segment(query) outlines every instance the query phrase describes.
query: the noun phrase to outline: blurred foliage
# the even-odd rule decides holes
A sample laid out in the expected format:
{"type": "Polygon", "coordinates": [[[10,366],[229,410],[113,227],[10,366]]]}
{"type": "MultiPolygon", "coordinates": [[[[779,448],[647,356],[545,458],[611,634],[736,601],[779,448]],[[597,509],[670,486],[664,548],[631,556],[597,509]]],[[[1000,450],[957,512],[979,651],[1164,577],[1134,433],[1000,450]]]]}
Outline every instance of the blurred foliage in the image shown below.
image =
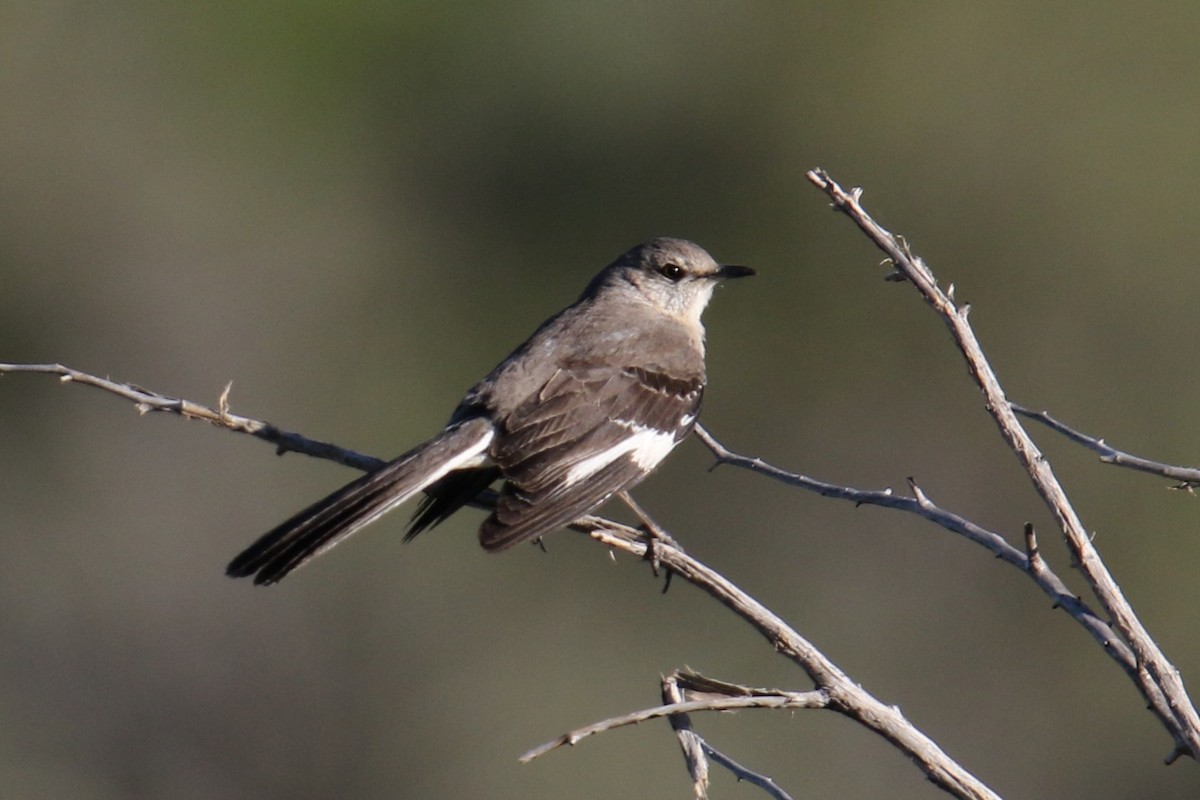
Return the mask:
{"type": "MultiPolygon", "coordinates": [[[[651,235],[685,235],[761,276],[721,291],[708,315],[711,381],[704,420],[729,445],[827,480],[898,489],[913,474],[934,499],[1013,537],[1032,519],[1059,571],[1069,572],[1047,517],[998,439],[941,326],[905,287],[880,281],[879,256],[802,178],[813,165],[867,189],[866,205],[974,305],[972,319],[1010,395],[1137,452],[1184,464],[1200,461],[1192,348],[1200,290],[1186,247],[1199,212],[1200,7],[1190,3],[791,3],[67,2],[0,5],[0,361],[58,361],[210,403],[232,378],[234,410],[382,456],[401,451],[439,426],[463,390],[618,252],[651,235]]],[[[728,615],[685,585],[662,597],[645,570],[564,533],[539,551],[487,557],[476,547],[470,513],[403,549],[392,519],[270,592],[224,579],[222,564],[253,536],[350,475],[175,419],[139,418],[114,400],[25,375],[0,379],[0,506],[6,558],[0,563],[0,783],[11,797],[665,797],[687,792],[676,744],[662,724],[614,733],[523,768],[516,755],[571,726],[656,702],[658,673],[686,664],[721,678],[805,689],[803,679],[728,615]]],[[[1007,797],[1194,798],[1196,765],[1160,766],[1171,745],[1118,669],[1018,573],[919,521],[820,500],[725,468],[708,475],[702,448],[689,443],[637,494],[689,548],[772,606],[880,697],[898,704],[953,755],[1007,797]]],[[[1200,672],[1197,501],[1142,475],[1123,474],[1036,430],[1134,605],[1193,686],[1200,672]]],[[[829,715],[744,714],[695,720],[716,745],[800,795],[942,797],[883,743],[829,715]]],[[[713,796],[756,796],[720,774],[713,796]]]]}

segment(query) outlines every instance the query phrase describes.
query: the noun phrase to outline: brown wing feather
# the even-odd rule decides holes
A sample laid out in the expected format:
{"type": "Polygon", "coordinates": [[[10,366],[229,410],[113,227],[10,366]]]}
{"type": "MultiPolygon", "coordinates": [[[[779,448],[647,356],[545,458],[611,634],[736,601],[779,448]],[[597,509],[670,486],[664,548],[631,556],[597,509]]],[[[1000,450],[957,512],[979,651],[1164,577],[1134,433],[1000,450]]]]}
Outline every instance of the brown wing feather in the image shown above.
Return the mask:
{"type": "Polygon", "coordinates": [[[566,479],[573,467],[620,444],[635,432],[647,429],[674,433],[676,443],[687,435],[698,411],[703,389],[702,379],[679,379],[649,369],[578,366],[559,370],[535,397],[515,410],[502,424],[491,449],[491,457],[500,467],[506,480],[497,508],[480,529],[481,544],[488,550],[502,549],[549,532],[595,509],[618,491],[634,486],[655,466],[640,464],[627,452],[585,478],[572,483],[566,479]]]}
{"type": "Polygon", "coordinates": [[[566,489],[561,484],[539,494],[529,495],[510,483],[506,483],[493,513],[481,526],[479,533],[481,545],[488,551],[499,551],[565,526],[601,505],[615,493],[634,484],[646,475],[646,471],[626,455],[609,464],[587,479],[566,489]]]}

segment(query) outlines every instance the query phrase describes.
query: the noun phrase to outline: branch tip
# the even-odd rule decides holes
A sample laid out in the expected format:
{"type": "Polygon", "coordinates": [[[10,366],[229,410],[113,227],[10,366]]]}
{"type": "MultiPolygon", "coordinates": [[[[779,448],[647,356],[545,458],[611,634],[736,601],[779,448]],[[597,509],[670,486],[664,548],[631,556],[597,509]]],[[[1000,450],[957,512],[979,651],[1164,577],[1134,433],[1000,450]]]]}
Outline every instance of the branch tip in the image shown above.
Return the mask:
{"type": "Polygon", "coordinates": [[[229,399],[233,383],[231,379],[226,385],[224,389],[219,396],[218,401],[218,414],[222,422],[228,422],[230,417],[229,408],[229,399]]]}
{"type": "Polygon", "coordinates": [[[1026,522],[1024,526],[1024,533],[1029,571],[1033,572],[1041,569],[1044,565],[1037,542],[1035,529],[1032,523],[1026,522]]]}
{"type": "Polygon", "coordinates": [[[1181,746],[1178,746],[1165,757],[1164,764],[1168,766],[1172,765],[1182,756],[1191,756],[1192,754],[1186,749],[1181,746]]]}

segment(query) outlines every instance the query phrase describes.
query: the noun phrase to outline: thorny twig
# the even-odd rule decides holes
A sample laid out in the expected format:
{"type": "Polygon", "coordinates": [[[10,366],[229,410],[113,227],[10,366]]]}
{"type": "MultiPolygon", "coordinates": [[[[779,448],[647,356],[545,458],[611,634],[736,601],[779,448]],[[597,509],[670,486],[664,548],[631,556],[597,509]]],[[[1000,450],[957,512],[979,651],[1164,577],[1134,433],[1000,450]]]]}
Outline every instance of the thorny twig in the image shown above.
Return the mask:
{"type": "Polygon", "coordinates": [[[942,290],[928,265],[912,254],[907,243],[878,224],[861,206],[862,189],[845,190],[821,169],[809,170],[808,179],[831,199],[834,209],[847,215],[885,254],[891,266],[916,288],[924,300],[940,316],[948,328],[986,402],[986,406],[1000,432],[1029,475],[1034,486],[1062,530],[1077,566],[1110,619],[1116,632],[1133,651],[1137,665],[1136,680],[1141,692],[1176,742],[1176,749],[1167,757],[1168,763],[1184,753],[1200,759],[1200,716],[1189,697],[1178,672],[1146,630],[1102,560],[1087,531],[1044,455],[1020,424],[968,321],[970,305],[957,305],[952,290],[942,290]],[[1165,697],[1166,703],[1155,702],[1159,695],[1165,697]]]}
{"type": "Polygon", "coordinates": [[[1113,447],[1102,439],[1094,438],[1075,429],[1058,420],[1045,411],[1034,411],[1014,403],[1010,405],[1014,412],[1043,424],[1074,442],[1098,453],[1102,462],[1162,476],[1179,481],[1178,485],[1172,488],[1194,491],[1200,484],[1200,469],[1189,467],[1172,465],[1144,458],[1113,447]]]}

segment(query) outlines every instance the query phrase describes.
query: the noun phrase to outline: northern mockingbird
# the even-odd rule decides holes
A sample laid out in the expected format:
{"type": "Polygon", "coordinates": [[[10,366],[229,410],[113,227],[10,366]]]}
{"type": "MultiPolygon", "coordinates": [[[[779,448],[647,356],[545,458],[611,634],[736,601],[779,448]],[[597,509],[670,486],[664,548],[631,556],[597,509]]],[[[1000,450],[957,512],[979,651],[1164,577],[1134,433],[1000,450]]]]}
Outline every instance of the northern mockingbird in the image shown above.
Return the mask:
{"type": "Polygon", "coordinates": [[[644,479],[694,427],[705,386],[704,331],[700,317],[719,280],[755,274],[751,268],[718,264],[704,249],[687,240],[660,237],[633,248],[601,270],[575,303],[551,318],[468,392],[440,433],[377,470],[354,481],[287,520],[257,540],[231,562],[226,573],[234,577],[254,576],[256,584],[270,584],[422,491],[426,494],[413,516],[405,540],[441,522],[502,478],[496,506],[479,530],[481,545],[496,552],[564,526],[644,479]]]}

